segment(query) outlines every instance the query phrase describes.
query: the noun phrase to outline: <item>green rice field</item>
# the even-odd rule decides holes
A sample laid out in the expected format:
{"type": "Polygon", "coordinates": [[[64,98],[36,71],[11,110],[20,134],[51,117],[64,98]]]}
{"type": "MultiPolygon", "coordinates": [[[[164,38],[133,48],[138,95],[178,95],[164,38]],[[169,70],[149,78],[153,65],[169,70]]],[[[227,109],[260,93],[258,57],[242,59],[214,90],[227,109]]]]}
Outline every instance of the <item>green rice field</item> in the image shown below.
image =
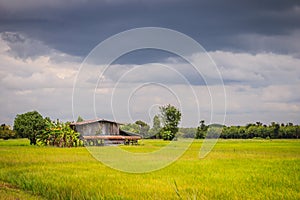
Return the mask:
{"type": "MultiPolygon", "coordinates": [[[[300,140],[219,140],[211,152],[203,160],[198,157],[203,140],[195,140],[183,155],[176,161],[170,165],[154,172],[137,174],[123,172],[109,168],[94,158],[85,147],[65,148],[30,146],[28,140],[24,139],[17,140],[0,140],[0,199],[281,199],[300,199],[300,140]]],[[[161,140],[141,140],[137,146],[120,146],[126,151],[142,153],[156,151],[169,143],[161,140]]]]}

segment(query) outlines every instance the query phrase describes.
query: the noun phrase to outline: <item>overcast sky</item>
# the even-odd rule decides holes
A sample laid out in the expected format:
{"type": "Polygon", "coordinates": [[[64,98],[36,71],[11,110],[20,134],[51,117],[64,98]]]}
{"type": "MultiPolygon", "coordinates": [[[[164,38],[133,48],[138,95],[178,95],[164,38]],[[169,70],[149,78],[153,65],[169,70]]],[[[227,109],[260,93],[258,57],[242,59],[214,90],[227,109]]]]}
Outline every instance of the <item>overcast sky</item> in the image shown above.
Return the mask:
{"type": "MultiPolygon", "coordinates": [[[[36,109],[44,116],[48,116],[54,119],[71,120],[79,114],[86,119],[97,117],[126,122],[131,122],[140,119],[150,123],[159,105],[170,103],[180,107],[183,113],[182,126],[196,126],[200,119],[204,119],[209,123],[220,123],[240,125],[258,121],[268,124],[272,122],[292,122],[300,125],[300,7],[300,1],[278,0],[229,0],[225,1],[183,0],[126,0],[65,0],[0,0],[0,78],[1,106],[0,123],[13,124],[15,115],[36,109]],[[106,39],[123,31],[141,27],[161,27],[178,31],[192,38],[204,47],[219,69],[224,84],[207,84],[203,77],[195,75],[189,63],[174,54],[157,50],[141,50],[124,55],[113,62],[103,78],[98,69],[105,69],[100,60],[89,65],[82,80],[86,81],[75,101],[81,103],[74,115],[72,111],[72,99],[73,85],[81,64],[93,48],[106,39]],[[213,110],[210,92],[218,98],[219,102],[214,101],[213,110]],[[226,101],[226,117],[224,122],[223,106],[226,101]],[[101,85],[95,85],[97,79],[104,79],[101,85]],[[89,91],[93,91],[94,99],[90,100],[89,91]],[[226,100],[222,96],[224,87],[226,92],[226,100]],[[196,112],[199,103],[200,114],[196,112]]],[[[192,61],[203,64],[203,53],[195,53],[186,56],[192,61]]],[[[212,69],[208,63],[203,73],[214,78],[212,69]]]]}

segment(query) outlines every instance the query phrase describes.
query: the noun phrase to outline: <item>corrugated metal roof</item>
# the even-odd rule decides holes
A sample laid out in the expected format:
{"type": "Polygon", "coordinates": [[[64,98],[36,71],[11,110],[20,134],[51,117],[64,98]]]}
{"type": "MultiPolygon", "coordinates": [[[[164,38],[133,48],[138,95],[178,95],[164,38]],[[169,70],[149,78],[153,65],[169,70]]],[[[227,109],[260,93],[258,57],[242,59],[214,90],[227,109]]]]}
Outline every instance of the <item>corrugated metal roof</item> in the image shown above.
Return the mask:
{"type": "Polygon", "coordinates": [[[137,136],[141,137],[142,136],[136,133],[131,132],[122,130],[121,128],[120,131],[120,135],[129,136],[137,136]]]}
{"type": "Polygon", "coordinates": [[[80,122],[76,122],[69,124],[72,125],[82,125],[89,124],[97,122],[107,122],[112,123],[121,124],[123,123],[120,123],[113,121],[102,119],[95,119],[91,120],[87,120],[80,122]]]}
{"type": "Polygon", "coordinates": [[[98,136],[83,136],[84,139],[100,139],[115,140],[123,140],[127,139],[132,140],[138,140],[142,138],[139,136],[129,136],[113,135],[100,135],[98,136]]]}

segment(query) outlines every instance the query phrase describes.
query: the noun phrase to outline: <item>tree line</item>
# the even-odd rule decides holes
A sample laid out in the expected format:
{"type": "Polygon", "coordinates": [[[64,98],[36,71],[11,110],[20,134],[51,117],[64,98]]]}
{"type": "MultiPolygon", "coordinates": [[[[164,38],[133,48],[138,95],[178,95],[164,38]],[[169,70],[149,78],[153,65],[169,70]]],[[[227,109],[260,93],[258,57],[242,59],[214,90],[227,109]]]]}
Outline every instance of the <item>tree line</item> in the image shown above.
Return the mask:
{"type": "Polygon", "coordinates": [[[252,123],[248,124],[245,126],[236,126],[224,127],[220,136],[220,138],[228,139],[226,138],[234,139],[238,139],[265,138],[276,139],[285,138],[289,139],[296,138],[296,139],[300,138],[300,126],[298,125],[293,125],[293,123],[286,123],[288,124],[281,123],[281,124],[273,122],[269,125],[262,124],[261,122],[255,122],[257,123],[252,123]]]}
{"type": "MultiPolygon", "coordinates": [[[[178,108],[169,104],[159,108],[160,113],[153,118],[153,126],[151,127],[145,122],[139,120],[134,123],[122,125],[121,128],[122,130],[139,134],[144,138],[157,139],[171,140],[177,137],[202,139],[208,137],[219,137],[225,139],[241,139],[264,138],[276,139],[283,138],[300,138],[300,126],[289,122],[288,124],[272,122],[271,124],[267,125],[260,122],[250,123],[244,126],[227,126],[216,124],[210,125],[206,125],[204,120],[200,120],[198,127],[186,128],[179,128],[178,126],[181,119],[181,113],[178,108]],[[215,130],[219,131],[214,134],[215,130]]],[[[30,144],[34,145],[38,144],[43,145],[47,145],[61,147],[68,147],[81,146],[84,144],[80,139],[80,133],[75,132],[70,126],[70,122],[65,123],[58,120],[54,121],[48,117],[44,118],[36,110],[22,114],[18,114],[15,119],[13,129],[9,126],[3,123],[0,128],[0,139],[21,138],[27,138],[30,140],[30,144]]],[[[77,121],[83,121],[83,119],[79,116],[77,121]]]]}
{"type": "MultiPolygon", "coordinates": [[[[226,139],[251,139],[255,138],[274,139],[296,139],[300,138],[300,126],[292,123],[279,123],[273,122],[268,125],[260,123],[262,122],[250,123],[243,126],[226,126],[218,124],[206,125],[204,120],[200,120],[198,127],[182,128],[184,127],[178,128],[178,131],[174,134],[172,139],[175,137],[188,138],[203,139],[207,137],[216,137],[226,139]],[[214,129],[218,129],[219,133],[214,134],[214,129]],[[211,133],[208,136],[208,131],[211,133]]],[[[140,134],[145,138],[158,139],[169,139],[166,133],[167,128],[163,129],[163,124],[161,121],[160,116],[156,115],[153,119],[153,126],[152,128],[144,122],[138,121],[132,124],[127,124],[123,126],[125,130],[140,134]]]]}
{"type": "Polygon", "coordinates": [[[217,126],[220,130],[220,134],[217,134],[216,137],[227,139],[251,139],[255,138],[274,139],[296,139],[300,138],[300,126],[292,123],[280,123],[272,122],[271,124],[267,125],[260,122],[252,123],[247,124],[243,126],[227,126],[212,124],[214,125],[205,125],[204,120],[201,120],[198,127],[194,128],[180,128],[178,135],[185,138],[191,138],[202,139],[206,137],[209,130],[217,126]]]}

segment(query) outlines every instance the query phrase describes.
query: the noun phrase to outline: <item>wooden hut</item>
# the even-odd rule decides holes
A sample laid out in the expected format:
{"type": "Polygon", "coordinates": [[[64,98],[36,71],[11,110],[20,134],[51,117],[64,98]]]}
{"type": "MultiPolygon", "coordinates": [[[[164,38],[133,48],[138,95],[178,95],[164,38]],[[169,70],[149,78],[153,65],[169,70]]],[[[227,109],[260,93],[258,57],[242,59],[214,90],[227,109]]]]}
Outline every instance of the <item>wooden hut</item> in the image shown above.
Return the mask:
{"type": "Polygon", "coordinates": [[[121,130],[120,127],[121,123],[119,123],[112,121],[101,119],[97,119],[93,120],[89,120],[80,122],[72,123],[70,125],[72,129],[80,133],[81,134],[81,138],[84,142],[84,144],[90,146],[90,145],[97,146],[109,145],[120,144],[137,144],[138,140],[142,138],[139,135],[121,130]]]}

